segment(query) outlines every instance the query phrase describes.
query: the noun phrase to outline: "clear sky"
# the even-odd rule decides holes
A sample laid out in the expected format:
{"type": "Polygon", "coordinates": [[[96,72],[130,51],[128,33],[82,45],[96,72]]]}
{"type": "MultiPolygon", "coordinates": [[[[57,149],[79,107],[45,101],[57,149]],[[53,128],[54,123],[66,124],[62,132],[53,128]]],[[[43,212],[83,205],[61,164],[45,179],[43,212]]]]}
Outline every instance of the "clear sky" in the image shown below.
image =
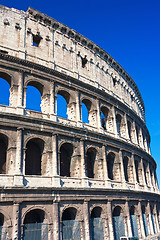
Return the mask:
{"type": "Polygon", "coordinates": [[[160,0],[98,0],[100,1],[92,0],[42,0],[0,0],[0,4],[26,11],[30,6],[52,17],[77,31],[97,44],[105,50],[116,60],[117,60],[135,81],[140,91],[145,104],[146,114],[146,123],[151,136],[151,152],[157,163],[158,167],[157,172],[159,182],[160,184],[160,100],[159,102],[160,94],[160,59],[159,61],[160,53],[160,0]]]}

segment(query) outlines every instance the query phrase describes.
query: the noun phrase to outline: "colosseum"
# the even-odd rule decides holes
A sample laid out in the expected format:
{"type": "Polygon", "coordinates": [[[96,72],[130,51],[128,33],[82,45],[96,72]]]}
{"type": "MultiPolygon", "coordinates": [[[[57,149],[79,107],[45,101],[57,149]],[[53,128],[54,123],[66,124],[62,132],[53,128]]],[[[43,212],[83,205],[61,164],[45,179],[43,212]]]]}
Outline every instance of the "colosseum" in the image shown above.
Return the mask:
{"type": "Polygon", "coordinates": [[[97,45],[74,30],[46,15],[30,7],[26,12],[0,5],[0,80],[6,81],[10,87],[9,105],[0,105],[0,239],[15,240],[61,240],[119,240],[121,236],[135,236],[141,239],[158,239],[160,228],[160,194],[156,174],[156,163],[150,153],[150,136],[145,123],[145,110],[142,97],[134,81],[118,62],[97,45]],[[30,86],[37,89],[41,96],[40,112],[26,108],[27,92],[30,86]],[[67,117],[60,117],[58,108],[65,109],[67,117]],[[67,103],[63,105],[58,103],[60,96],[67,103]],[[86,109],[88,120],[84,120],[84,109],[86,109]]]}

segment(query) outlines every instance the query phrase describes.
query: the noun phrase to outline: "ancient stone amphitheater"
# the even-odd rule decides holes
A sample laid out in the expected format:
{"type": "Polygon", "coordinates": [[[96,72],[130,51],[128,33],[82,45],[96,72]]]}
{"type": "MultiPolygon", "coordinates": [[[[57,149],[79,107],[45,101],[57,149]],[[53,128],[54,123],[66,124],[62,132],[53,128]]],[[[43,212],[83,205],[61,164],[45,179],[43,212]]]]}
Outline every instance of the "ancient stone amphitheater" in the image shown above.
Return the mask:
{"type": "Polygon", "coordinates": [[[18,10],[0,6],[0,78],[7,81],[10,86],[9,106],[0,104],[0,239],[47,240],[71,239],[76,240],[118,240],[122,236],[137,236],[141,239],[157,239],[160,227],[160,198],[156,174],[156,163],[150,152],[150,136],[145,123],[145,113],[144,104],[140,93],[134,81],[123,68],[111,56],[98,46],[72,29],[36,10],[29,8],[26,12],[18,10]],[[28,86],[36,87],[41,95],[41,112],[26,109],[27,90],[28,86]],[[67,101],[67,118],[60,117],[57,113],[59,95],[67,101]],[[88,114],[88,122],[82,121],[83,113],[82,106],[86,107],[88,114]]]}

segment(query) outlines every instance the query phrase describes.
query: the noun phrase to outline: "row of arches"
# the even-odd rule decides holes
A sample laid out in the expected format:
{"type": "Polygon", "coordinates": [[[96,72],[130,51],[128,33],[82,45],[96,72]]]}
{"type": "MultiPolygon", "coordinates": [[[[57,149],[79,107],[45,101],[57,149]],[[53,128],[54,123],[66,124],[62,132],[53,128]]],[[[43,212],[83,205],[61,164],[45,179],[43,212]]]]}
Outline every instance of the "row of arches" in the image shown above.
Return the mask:
{"type": "MultiPolygon", "coordinates": [[[[102,207],[97,205],[92,208],[91,209],[90,213],[84,213],[88,215],[88,223],[83,220],[84,216],[81,215],[79,208],[74,207],[70,206],[63,209],[62,214],[60,218],[55,219],[57,227],[59,224],[61,239],[65,240],[69,239],[73,239],[79,240],[84,239],[84,224],[88,224],[87,228],[89,229],[89,235],[92,240],[99,240],[110,239],[113,230],[113,235],[115,240],[119,240],[123,236],[132,236],[142,238],[153,235],[158,233],[159,225],[158,221],[159,217],[158,211],[154,211],[152,206],[149,206],[149,212],[147,211],[147,207],[142,204],[138,212],[137,206],[131,205],[127,213],[122,209],[121,205],[117,205],[112,209],[111,216],[108,215],[102,207]],[[109,220],[112,224],[112,231],[111,229],[111,224],[109,227],[109,220]]],[[[27,212],[25,216],[21,225],[21,230],[17,230],[21,235],[21,239],[26,240],[30,239],[39,240],[49,240],[49,231],[51,231],[51,227],[49,227],[49,220],[44,210],[38,208],[34,208],[34,209],[27,212]]],[[[3,240],[7,235],[7,228],[5,228],[5,216],[0,212],[0,233],[3,240]]],[[[51,226],[54,227],[55,223],[51,226]]],[[[51,232],[54,234],[54,231],[51,232]]]]}
{"type": "MultiPolygon", "coordinates": [[[[132,157],[133,156],[122,152],[122,157],[118,152],[102,150],[102,148],[90,145],[86,148],[84,156],[85,172],[86,177],[95,179],[99,179],[103,180],[107,177],[109,180],[122,181],[124,180],[129,183],[133,183],[137,182],[142,185],[152,186],[156,187],[157,183],[157,179],[155,171],[153,167],[148,162],[143,159],[143,163],[140,158],[132,157]],[[106,164],[106,168],[104,167],[106,164]]],[[[25,175],[46,175],[47,171],[50,167],[48,164],[51,160],[52,157],[49,150],[46,149],[48,145],[43,139],[39,138],[30,138],[27,142],[23,149],[23,164],[24,168],[23,173],[25,175]]],[[[66,177],[73,177],[80,178],[82,175],[82,159],[83,151],[79,145],[69,142],[65,141],[60,144],[57,154],[58,162],[57,171],[59,176],[66,177]]],[[[10,154],[10,149],[7,136],[3,134],[0,134],[0,174],[9,174],[10,154]]]]}
{"type": "MultiPolygon", "coordinates": [[[[49,93],[44,92],[44,86],[39,82],[33,81],[29,81],[25,87],[25,91],[20,98],[22,98],[21,103],[26,109],[33,110],[48,114],[52,112],[58,117],[67,118],[73,121],[81,121],[90,125],[96,127],[100,128],[110,133],[117,133],[118,136],[125,138],[145,149],[147,151],[149,151],[149,138],[145,132],[141,129],[139,125],[134,123],[133,119],[128,118],[121,112],[115,112],[114,114],[112,107],[103,103],[102,102],[98,108],[96,101],[91,97],[84,96],[77,101],[77,97],[73,94],[73,90],[65,89],[65,87],[59,88],[57,87],[52,97],[49,89],[49,93]],[[80,105],[77,109],[77,102],[80,105]],[[53,103],[54,107],[49,106],[53,103]],[[77,115],[79,110],[79,116],[77,115]]],[[[8,74],[0,73],[0,81],[0,86],[2,83],[2,88],[0,88],[0,104],[14,106],[16,100],[17,101],[13,95],[14,89],[13,91],[14,86],[11,86],[11,78],[8,74]],[[12,95],[9,97],[10,93],[12,95]]]]}

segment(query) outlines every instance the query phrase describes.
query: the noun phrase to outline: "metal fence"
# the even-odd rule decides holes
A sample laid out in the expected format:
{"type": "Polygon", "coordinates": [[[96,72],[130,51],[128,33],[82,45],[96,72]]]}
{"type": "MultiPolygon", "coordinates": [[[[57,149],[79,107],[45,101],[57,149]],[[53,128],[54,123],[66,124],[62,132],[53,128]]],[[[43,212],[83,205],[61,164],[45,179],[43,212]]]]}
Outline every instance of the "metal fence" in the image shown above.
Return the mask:
{"type": "Polygon", "coordinates": [[[31,224],[24,224],[23,231],[23,235],[22,239],[25,240],[48,240],[48,225],[43,223],[33,223],[31,224]]]}
{"type": "Polygon", "coordinates": [[[131,222],[132,232],[133,236],[138,237],[138,233],[137,220],[136,215],[131,215],[130,218],[131,218],[131,222]]]}
{"type": "Polygon", "coordinates": [[[113,224],[114,236],[114,240],[119,240],[120,237],[125,236],[125,232],[124,223],[123,216],[116,216],[114,217],[113,218],[113,224]]]}
{"type": "Polygon", "coordinates": [[[91,228],[92,236],[92,240],[104,240],[103,225],[102,219],[100,218],[92,218],[91,221],[91,228]]]}
{"type": "Polygon", "coordinates": [[[80,222],[75,220],[64,220],[62,223],[62,239],[65,240],[81,240],[80,222]]]}

